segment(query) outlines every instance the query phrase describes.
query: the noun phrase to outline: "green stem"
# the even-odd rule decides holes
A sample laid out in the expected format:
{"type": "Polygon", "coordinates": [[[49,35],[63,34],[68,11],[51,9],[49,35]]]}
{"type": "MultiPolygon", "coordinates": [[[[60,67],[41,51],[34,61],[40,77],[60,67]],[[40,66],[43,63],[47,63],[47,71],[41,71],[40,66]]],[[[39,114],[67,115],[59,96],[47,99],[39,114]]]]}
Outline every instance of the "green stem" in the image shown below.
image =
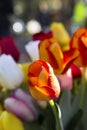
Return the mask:
{"type": "Polygon", "coordinates": [[[82,89],[82,92],[80,104],[80,108],[83,108],[85,95],[86,85],[85,72],[86,71],[84,67],[83,70],[81,83],[82,87],[81,85],[82,89]]]}
{"type": "Polygon", "coordinates": [[[53,100],[50,100],[49,103],[53,111],[56,123],[56,130],[63,130],[63,125],[62,127],[61,118],[60,120],[61,116],[61,113],[58,107],[58,110],[56,106],[56,105],[53,100]]]}

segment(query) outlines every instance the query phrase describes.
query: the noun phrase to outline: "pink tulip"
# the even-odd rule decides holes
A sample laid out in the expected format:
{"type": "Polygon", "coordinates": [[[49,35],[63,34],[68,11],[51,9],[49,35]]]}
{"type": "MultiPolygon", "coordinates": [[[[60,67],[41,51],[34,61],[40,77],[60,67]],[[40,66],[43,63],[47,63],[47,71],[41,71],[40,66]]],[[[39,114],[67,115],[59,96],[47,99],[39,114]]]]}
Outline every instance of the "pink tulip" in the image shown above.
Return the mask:
{"type": "Polygon", "coordinates": [[[64,89],[69,88],[71,90],[73,86],[73,80],[71,70],[70,68],[66,73],[58,76],[58,78],[60,82],[60,86],[62,90],[66,90],[64,89]]]}
{"type": "Polygon", "coordinates": [[[14,90],[16,91],[9,97],[4,101],[4,105],[7,110],[13,113],[20,118],[25,121],[32,121],[36,119],[38,114],[36,109],[35,106],[33,98],[28,94],[21,89],[16,89],[18,90],[14,90]]]}

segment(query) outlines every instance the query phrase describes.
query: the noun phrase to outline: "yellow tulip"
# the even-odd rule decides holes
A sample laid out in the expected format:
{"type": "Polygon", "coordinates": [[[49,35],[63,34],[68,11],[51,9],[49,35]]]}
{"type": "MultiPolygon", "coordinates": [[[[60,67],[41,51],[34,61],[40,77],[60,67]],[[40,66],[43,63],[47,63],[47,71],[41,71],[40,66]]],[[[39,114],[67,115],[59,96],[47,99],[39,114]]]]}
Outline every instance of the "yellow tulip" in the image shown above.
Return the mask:
{"type": "Polygon", "coordinates": [[[50,27],[51,31],[53,32],[53,36],[57,38],[59,41],[61,45],[63,50],[69,50],[69,47],[70,37],[67,31],[64,26],[61,22],[53,22],[50,27]]]}
{"type": "Polygon", "coordinates": [[[14,115],[13,114],[6,111],[5,111],[1,114],[0,119],[0,130],[24,130],[23,124],[22,124],[21,120],[20,120],[14,115]],[[12,122],[12,123],[11,124],[11,122],[12,122]]]}
{"type": "Polygon", "coordinates": [[[26,83],[27,83],[28,79],[29,81],[28,74],[28,68],[30,64],[31,63],[21,63],[23,64],[19,64],[19,66],[22,70],[24,74],[24,78],[23,82],[26,83]]]}

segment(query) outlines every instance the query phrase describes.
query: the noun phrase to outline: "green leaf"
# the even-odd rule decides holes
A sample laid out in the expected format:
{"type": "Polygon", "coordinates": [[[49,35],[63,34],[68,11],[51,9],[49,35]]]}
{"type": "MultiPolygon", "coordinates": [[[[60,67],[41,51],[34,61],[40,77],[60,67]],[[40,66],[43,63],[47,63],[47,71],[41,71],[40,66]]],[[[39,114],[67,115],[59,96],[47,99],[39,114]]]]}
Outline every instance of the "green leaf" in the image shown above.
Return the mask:
{"type": "Polygon", "coordinates": [[[39,126],[38,122],[26,122],[25,121],[24,126],[25,129],[23,130],[41,130],[40,125],[39,126]]]}
{"type": "Polygon", "coordinates": [[[69,89],[66,89],[62,94],[60,99],[59,104],[61,110],[62,116],[62,121],[65,128],[67,124],[71,118],[72,113],[71,115],[72,111],[71,104],[71,93],[69,89]]]}
{"type": "Polygon", "coordinates": [[[77,113],[77,112],[80,108],[81,95],[82,92],[81,87],[80,88],[77,95],[74,95],[72,103],[72,116],[77,113]]]}
{"type": "Polygon", "coordinates": [[[87,130],[87,85],[86,88],[84,97],[83,108],[83,112],[82,123],[84,128],[82,129],[87,130]]]}
{"type": "Polygon", "coordinates": [[[76,126],[77,128],[79,124],[83,114],[83,112],[80,108],[80,111],[79,109],[75,115],[74,113],[74,115],[70,121],[69,122],[65,129],[66,130],[75,130],[76,126]]]}
{"type": "Polygon", "coordinates": [[[44,113],[44,119],[41,125],[42,130],[55,130],[55,120],[53,112],[50,106],[48,106],[46,110],[47,111],[44,111],[43,115],[44,113]]]}

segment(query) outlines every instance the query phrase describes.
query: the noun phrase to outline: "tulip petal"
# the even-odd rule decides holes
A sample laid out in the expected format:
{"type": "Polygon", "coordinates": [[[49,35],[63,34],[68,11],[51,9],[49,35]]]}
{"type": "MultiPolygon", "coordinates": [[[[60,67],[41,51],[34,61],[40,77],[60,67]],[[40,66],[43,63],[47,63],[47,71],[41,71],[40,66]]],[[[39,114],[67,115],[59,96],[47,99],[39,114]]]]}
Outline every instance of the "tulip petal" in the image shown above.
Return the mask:
{"type": "Polygon", "coordinates": [[[65,51],[64,54],[64,58],[63,69],[63,73],[67,71],[68,68],[70,68],[74,60],[76,60],[79,56],[79,51],[77,49],[73,48],[68,51],[65,51]]]}
{"type": "Polygon", "coordinates": [[[25,48],[30,57],[32,61],[40,59],[39,58],[39,56],[38,45],[40,41],[38,40],[36,41],[30,41],[27,45],[26,43],[25,48]]]}
{"type": "Polygon", "coordinates": [[[33,86],[35,87],[30,87],[30,91],[33,97],[39,100],[44,100],[49,101],[50,99],[54,99],[55,97],[55,92],[52,90],[54,89],[52,89],[48,86],[43,86],[40,88],[37,86],[33,86]]]}
{"type": "Polygon", "coordinates": [[[87,29],[85,28],[79,28],[74,34],[73,36],[70,44],[71,48],[77,48],[80,53],[79,57],[76,59],[74,63],[78,66],[82,67],[83,66],[87,66],[87,59],[86,61],[87,53],[87,29]]]}
{"type": "Polygon", "coordinates": [[[9,111],[15,114],[20,118],[25,121],[32,121],[33,120],[35,115],[32,114],[32,110],[31,110],[27,107],[28,106],[24,104],[26,103],[24,103],[20,100],[18,100],[14,98],[10,98],[12,97],[8,98],[7,98],[4,103],[5,104],[5,108],[9,111]]]}
{"type": "Polygon", "coordinates": [[[78,38],[80,38],[86,31],[86,29],[84,28],[79,28],[74,34],[72,39],[70,43],[71,48],[78,48],[79,46],[78,38]]]}
{"type": "MultiPolygon", "coordinates": [[[[56,64],[53,62],[52,65],[56,74],[56,68],[59,73],[61,73],[58,71],[61,71],[63,66],[62,67],[63,63],[63,54],[60,46],[58,42],[57,42],[52,39],[51,40],[53,41],[50,41],[55,43],[51,45],[49,49],[52,54],[54,59],[56,60],[57,64],[57,69],[56,67],[55,69],[53,64],[56,64]]],[[[50,60],[52,61],[54,60],[50,60]]]]}
{"type": "MultiPolygon", "coordinates": [[[[37,117],[37,110],[36,110],[33,98],[30,96],[31,95],[27,93],[21,89],[17,89],[14,94],[15,94],[15,98],[18,100],[22,101],[28,108],[29,109],[31,114],[33,115],[34,119],[37,117]]],[[[30,117],[30,116],[29,115],[29,117],[30,117]]]]}
{"type": "Polygon", "coordinates": [[[42,40],[40,41],[51,38],[53,35],[51,31],[50,31],[46,33],[42,31],[33,35],[33,40],[42,40]]]}
{"type": "Polygon", "coordinates": [[[63,51],[64,50],[68,50],[69,48],[70,37],[67,31],[64,26],[61,22],[53,22],[50,27],[52,32],[53,32],[53,36],[57,38],[59,41],[61,45],[63,51]]]}
{"type": "Polygon", "coordinates": [[[52,67],[53,67],[55,72],[58,71],[58,72],[62,70],[59,69],[62,69],[63,60],[63,56],[62,51],[57,39],[55,38],[50,38],[50,39],[42,41],[41,43],[40,41],[39,47],[40,59],[44,60],[50,63],[52,67]]]}
{"type": "Polygon", "coordinates": [[[0,118],[2,119],[0,119],[2,123],[2,126],[3,130],[24,130],[24,128],[22,122],[14,115],[13,114],[6,111],[4,111],[1,116],[0,118]],[[11,123],[12,122],[14,123],[11,123]]]}
{"type": "Polygon", "coordinates": [[[45,61],[39,60],[34,61],[36,62],[32,62],[34,63],[30,65],[29,68],[28,75],[31,77],[37,77],[40,73],[42,69],[42,67],[43,65],[48,72],[49,72],[49,67],[45,61]]]}
{"type": "Polygon", "coordinates": [[[65,73],[63,74],[58,76],[58,78],[60,82],[60,86],[62,91],[66,89],[67,88],[71,90],[73,87],[73,81],[71,71],[71,69],[70,69],[65,73]]]}
{"type": "Polygon", "coordinates": [[[24,76],[22,71],[18,66],[11,56],[10,55],[6,55],[4,54],[0,56],[0,83],[2,87],[5,87],[9,89],[13,89],[17,87],[22,83],[24,76]]]}

